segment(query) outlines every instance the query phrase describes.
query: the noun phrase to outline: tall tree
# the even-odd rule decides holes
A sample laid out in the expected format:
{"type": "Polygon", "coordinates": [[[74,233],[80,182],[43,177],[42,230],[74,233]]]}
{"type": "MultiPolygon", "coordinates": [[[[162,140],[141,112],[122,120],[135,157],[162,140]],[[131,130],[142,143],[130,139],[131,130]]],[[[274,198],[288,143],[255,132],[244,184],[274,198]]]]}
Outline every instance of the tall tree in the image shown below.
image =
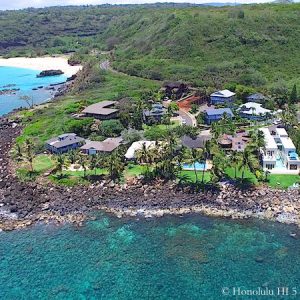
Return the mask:
{"type": "Polygon", "coordinates": [[[121,156],[118,151],[114,151],[108,158],[106,162],[108,169],[110,178],[113,180],[118,179],[120,178],[124,170],[125,165],[124,164],[121,156]]]}
{"type": "Polygon", "coordinates": [[[68,166],[68,161],[64,155],[60,154],[58,155],[57,155],[55,163],[55,168],[56,172],[59,172],[60,176],[61,177],[62,177],[62,173],[64,168],[68,166]]]}
{"type": "Polygon", "coordinates": [[[22,149],[19,143],[16,143],[15,152],[16,150],[15,154],[15,158],[19,161],[21,161],[23,157],[22,149]]]}
{"type": "Polygon", "coordinates": [[[34,145],[32,140],[28,138],[25,141],[25,158],[29,164],[30,168],[30,173],[33,173],[34,170],[33,165],[33,161],[35,156],[34,145]]]}
{"type": "Polygon", "coordinates": [[[255,174],[255,170],[258,168],[259,164],[256,157],[253,154],[250,149],[246,147],[246,148],[242,153],[239,169],[242,170],[242,174],[241,179],[244,180],[245,176],[245,172],[248,167],[252,172],[253,170],[255,174]]]}
{"type": "Polygon", "coordinates": [[[81,153],[79,155],[78,162],[79,164],[82,168],[84,172],[84,177],[86,177],[87,165],[87,159],[86,155],[85,155],[81,153]]]}
{"type": "Polygon", "coordinates": [[[75,164],[78,159],[79,153],[78,155],[78,151],[74,150],[72,150],[68,152],[68,158],[71,164],[75,164]]]}
{"type": "Polygon", "coordinates": [[[23,95],[19,97],[19,99],[25,102],[27,103],[25,104],[27,104],[29,108],[33,108],[34,104],[33,97],[31,96],[25,95],[23,95]]]}
{"type": "Polygon", "coordinates": [[[237,177],[237,169],[239,165],[241,162],[241,157],[240,153],[236,151],[232,151],[230,155],[229,161],[230,159],[230,164],[234,167],[235,175],[234,174],[236,180],[237,177]]]}
{"type": "Polygon", "coordinates": [[[290,100],[290,104],[294,104],[298,102],[298,100],[297,89],[296,84],[294,84],[290,95],[290,99],[288,100],[290,100]]]}
{"type": "Polygon", "coordinates": [[[91,155],[88,161],[88,165],[90,170],[93,171],[93,170],[95,171],[95,175],[96,175],[97,167],[96,169],[97,165],[97,156],[95,155],[91,155]]]}

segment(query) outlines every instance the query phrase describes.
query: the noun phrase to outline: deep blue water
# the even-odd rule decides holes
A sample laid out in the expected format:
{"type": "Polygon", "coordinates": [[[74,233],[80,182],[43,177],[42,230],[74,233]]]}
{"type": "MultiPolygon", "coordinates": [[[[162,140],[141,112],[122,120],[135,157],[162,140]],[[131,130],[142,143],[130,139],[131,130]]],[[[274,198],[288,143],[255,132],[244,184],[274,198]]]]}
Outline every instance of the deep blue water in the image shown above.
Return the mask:
{"type": "Polygon", "coordinates": [[[278,299],[300,299],[300,240],[291,237],[290,232],[300,234],[299,230],[292,226],[260,221],[237,221],[209,218],[198,215],[178,216],[168,216],[156,219],[121,219],[105,214],[99,213],[96,221],[91,221],[79,228],[72,225],[66,225],[62,227],[39,225],[28,229],[0,234],[0,299],[7,299],[223,299],[275,299],[271,297],[227,297],[222,295],[223,288],[232,295],[235,288],[241,290],[267,287],[277,293],[277,287],[289,287],[289,296],[274,298],[278,299]],[[299,295],[292,296],[294,287],[299,295]]]}
{"type": "Polygon", "coordinates": [[[52,96],[51,91],[43,89],[36,91],[31,90],[40,86],[46,87],[51,84],[55,84],[63,82],[67,79],[65,75],[37,78],[36,75],[40,73],[39,71],[28,69],[9,67],[0,67],[0,90],[7,89],[21,89],[14,95],[0,95],[0,115],[6,114],[16,108],[22,107],[26,107],[28,105],[23,101],[18,98],[23,95],[27,95],[33,97],[34,103],[37,104],[44,102],[52,96]]]}

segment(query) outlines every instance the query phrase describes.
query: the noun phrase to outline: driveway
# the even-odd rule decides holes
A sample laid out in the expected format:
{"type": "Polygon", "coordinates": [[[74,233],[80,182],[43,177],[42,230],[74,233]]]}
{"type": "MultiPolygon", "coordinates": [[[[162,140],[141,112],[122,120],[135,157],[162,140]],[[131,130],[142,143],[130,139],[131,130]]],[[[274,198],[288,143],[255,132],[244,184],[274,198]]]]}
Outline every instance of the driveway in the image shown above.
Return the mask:
{"type": "Polygon", "coordinates": [[[191,114],[184,111],[180,109],[179,112],[179,116],[185,121],[185,125],[196,127],[197,126],[197,122],[194,116],[191,115],[191,114]]]}

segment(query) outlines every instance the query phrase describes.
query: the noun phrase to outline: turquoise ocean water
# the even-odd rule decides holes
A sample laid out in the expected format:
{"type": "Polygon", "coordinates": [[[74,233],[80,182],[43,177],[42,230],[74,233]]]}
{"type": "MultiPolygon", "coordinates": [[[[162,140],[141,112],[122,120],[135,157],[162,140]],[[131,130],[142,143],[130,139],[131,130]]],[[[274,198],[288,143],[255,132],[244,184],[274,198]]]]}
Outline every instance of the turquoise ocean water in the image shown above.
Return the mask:
{"type": "Polygon", "coordinates": [[[290,237],[290,232],[300,234],[296,227],[275,223],[251,220],[237,221],[209,218],[198,215],[189,215],[182,217],[170,216],[154,219],[119,219],[110,215],[99,213],[96,220],[87,222],[83,227],[78,228],[72,225],[66,225],[61,227],[40,225],[27,229],[0,234],[0,299],[206,299],[300,299],[300,239],[290,237]],[[276,296],[237,296],[238,290],[265,290],[266,286],[276,296]],[[287,287],[289,295],[277,295],[277,288],[287,287]],[[222,295],[228,292],[231,296],[222,295]],[[236,292],[236,297],[231,295],[236,292]]]}
{"type": "Polygon", "coordinates": [[[16,108],[22,107],[26,107],[26,103],[18,98],[22,95],[27,95],[33,97],[34,103],[38,104],[45,101],[51,97],[51,92],[48,90],[42,89],[35,91],[31,90],[40,86],[46,87],[51,84],[55,84],[63,82],[66,80],[66,76],[64,75],[50,77],[38,78],[35,76],[41,72],[39,71],[19,68],[9,67],[0,67],[0,90],[7,89],[19,88],[21,90],[15,95],[0,95],[0,115],[6,114],[16,108]],[[9,85],[13,85],[9,87],[9,85]]]}

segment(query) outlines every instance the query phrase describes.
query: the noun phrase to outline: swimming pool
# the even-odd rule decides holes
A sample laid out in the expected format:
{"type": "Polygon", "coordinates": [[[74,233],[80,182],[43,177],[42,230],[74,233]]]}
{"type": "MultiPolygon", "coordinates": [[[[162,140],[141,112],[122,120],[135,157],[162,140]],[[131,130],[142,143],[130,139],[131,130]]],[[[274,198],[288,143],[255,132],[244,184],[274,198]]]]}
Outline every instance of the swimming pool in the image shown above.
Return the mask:
{"type": "Polygon", "coordinates": [[[183,170],[194,170],[194,165],[195,165],[196,170],[198,171],[202,171],[206,169],[206,164],[204,163],[196,162],[195,164],[191,164],[184,163],[182,166],[183,170]]]}
{"type": "Polygon", "coordinates": [[[286,168],[285,167],[284,163],[281,157],[277,157],[276,160],[275,168],[278,169],[286,168]]]}

